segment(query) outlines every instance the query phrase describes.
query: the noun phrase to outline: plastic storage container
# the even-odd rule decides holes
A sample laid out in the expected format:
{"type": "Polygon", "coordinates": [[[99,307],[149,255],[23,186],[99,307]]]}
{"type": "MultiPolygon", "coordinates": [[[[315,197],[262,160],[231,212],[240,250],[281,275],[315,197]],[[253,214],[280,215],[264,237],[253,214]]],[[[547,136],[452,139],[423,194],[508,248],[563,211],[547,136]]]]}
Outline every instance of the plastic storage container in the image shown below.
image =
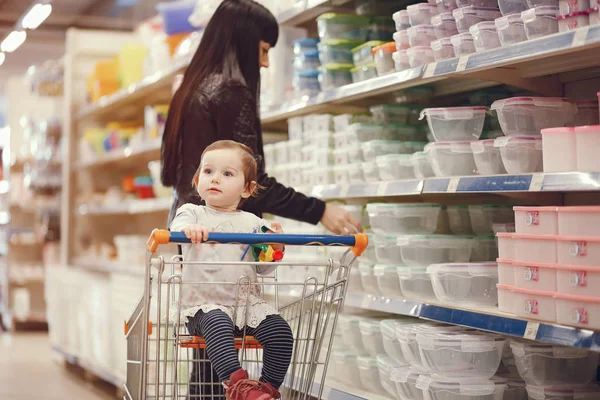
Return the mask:
{"type": "Polygon", "coordinates": [[[557,322],[563,324],[575,326],[586,329],[596,330],[600,329],[600,298],[596,294],[594,297],[586,296],[557,293],[555,296],[556,300],[557,314],[557,322]]]}
{"type": "Polygon", "coordinates": [[[566,386],[562,385],[554,387],[548,387],[527,385],[526,390],[530,400],[594,400],[600,398],[600,387],[596,385],[592,385],[583,387],[574,385],[566,386]]]}
{"type": "Polygon", "coordinates": [[[385,391],[388,396],[396,397],[397,395],[395,385],[391,378],[392,370],[400,365],[390,357],[383,355],[377,356],[377,363],[379,371],[380,382],[385,391]]]}
{"type": "Polygon", "coordinates": [[[555,385],[576,384],[585,385],[594,380],[600,354],[580,349],[532,342],[523,342],[511,341],[510,345],[513,352],[519,373],[527,385],[538,386],[555,385]]]}
{"type": "Polygon", "coordinates": [[[543,160],[542,139],[538,136],[511,136],[507,137],[502,137],[495,139],[494,146],[499,148],[505,169],[510,174],[520,174],[536,172],[542,172],[543,168],[543,160]]]}
{"type": "Polygon", "coordinates": [[[352,83],[352,75],[350,71],[353,67],[349,64],[328,64],[328,65],[319,67],[318,72],[318,78],[321,90],[330,90],[352,83]]]}
{"type": "Polygon", "coordinates": [[[512,14],[496,19],[495,23],[498,35],[502,46],[506,46],[525,41],[527,38],[523,21],[520,14],[512,14]]]}
{"type": "Polygon", "coordinates": [[[375,295],[379,295],[379,288],[376,279],[374,275],[374,265],[369,262],[361,262],[358,266],[359,273],[362,287],[367,293],[375,295]]]}
{"type": "Polygon", "coordinates": [[[399,264],[401,260],[401,254],[400,249],[397,243],[397,236],[390,236],[376,235],[374,238],[373,244],[375,251],[376,256],[376,260],[380,263],[384,264],[395,265],[399,264]]]}
{"type": "Polygon", "coordinates": [[[498,270],[498,276],[499,284],[513,286],[515,283],[515,270],[513,260],[504,258],[497,258],[498,270]]]}
{"type": "Polygon", "coordinates": [[[407,48],[407,55],[409,60],[409,64],[411,68],[418,67],[429,63],[434,62],[433,53],[430,46],[419,46],[415,47],[407,48]]]}
{"type": "Polygon", "coordinates": [[[353,353],[359,355],[363,355],[367,353],[363,345],[362,338],[359,325],[361,318],[356,316],[343,314],[338,317],[339,326],[339,330],[344,333],[342,336],[342,340],[346,347],[352,349],[353,353]]]}
{"type": "Polygon", "coordinates": [[[293,65],[296,71],[305,70],[314,70],[318,68],[321,64],[319,57],[319,53],[318,50],[310,50],[312,51],[307,51],[300,54],[295,57],[293,65]]]}
{"type": "Polygon", "coordinates": [[[454,47],[452,45],[451,38],[448,37],[440,39],[431,42],[431,48],[433,53],[434,59],[437,62],[453,58],[455,57],[454,47]]]}
{"type": "Polygon", "coordinates": [[[400,400],[424,400],[423,391],[416,387],[418,379],[422,376],[427,376],[429,375],[411,366],[406,365],[406,366],[397,367],[392,370],[391,379],[394,382],[396,390],[400,400]]]}
{"type": "Polygon", "coordinates": [[[383,344],[386,353],[395,363],[403,365],[408,364],[408,362],[404,356],[399,342],[396,337],[396,328],[413,323],[415,320],[411,318],[383,320],[380,322],[383,344]]]}
{"type": "Polygon", "coordinates": [[[503,16],[516,15],[520,15],[521,12],[528,9],[529,7],[526,0],[498,0],[498,5],[503,16]]]}
{"type": "Polygon", "coordinates": [[[358,357],[353,354],[349,354],[345,352],[333,352],[332,355],[333,366],[332,371],[337,379],[350,386],[355,387],[361,382],[359,369],[358,366],[358,357]]]}
{"type": "Polygon", "coordinates": [[[194,0],[181,0],[179,1],[175,1],[160,3],[156,4],[156,8],[162,16],[163,24],[163,31],[168,35],[174,35],[194,31],[198,29],[191,25],[188,20],[194,10],[196,3],[194,0]]]}
{"type": "Polygon", "coordinates": [[[382,386],[379,374],[379,368],[377,363],[377,359],[373,357],[358,357],[358,366],[360,378],[361,386],[364,388],[369,388],[370,391],[381,395],[385,395],[387,394],[385,390],[382,386]]]}
{"type": "Polygon", "coordinates": [[[485,8],[470,6],[466,6],[453,10],[452,12],[455,19],[458,31],[462,33],[468,32],[470,27],[480,22],[487,21],[492,21],[502,16],[498,10],[494,8],[485,8]]]}
{"type": "Polygon", "coordinates": [[[435,36],[439,39],[444,38],[448,38],[459,33],[457,28],[455,19],[451,12],[445,12],[435,16],[431,20],[431,24],[433,27],[435,36]]]}
{"type": "Polygon", "coordinates": [[[447,210],[449,225],[451,232],[456,235],[472,235],[473,233],[471,225],[469,213],[467,205],[454,205],[452,206],[447,206],[447,210]]]}
{"type": "Polygon", "coordinates": [[[577,108],[577,112],[573,120],[571,121],[570,126],[577,127],[582,126],[586,126],[597,125],[600,123],[599,106],[598,101],[577,101],[576,104],[577,108]]]}
{"type": "Polygon", "coordinates": [[[417,146],[416,142],[408,142],[388,140],[375,140],[361,143],[363,160],[366,161],[374,161],[377,157],[390,154],[411,154],[414,152],[413,148],[420,148],[422,151],[423,145],[417,146]]]}
{"type": "Polygon", "coordinates": [[[494,147],[494,139],[484,140],[474,141],[470,144],[477,170],[480,175],[488,175],[505,174],[506,172],[502,160],[500,150],[499,148],[494,147]]]}
{"type": "Polygon", "coordinates": [[[575,12],[565,15],[559,15],[557,18],[559,32],[565,32],[569,31],[585,26],[589,26],[589,10],[579,11],[575,12]]]}
{"type": "Polygon", "coordinates": [[[505,339],[500,336],[475,332],[429,333],[425,331],[419,333],[416,337],[422,362],[425,369],[448,378],[464,378],[469,380],[488,379],[495,375],[501,362],[505,339]]]}
{"type": "Polygon", "coordinates": [[[389,42],[393,40],[393,33],[396,32],[394,20],[388,16],[383,16],[381,17],[372,17],[371,21],[370,28],[367,40],[379,40],[389,42]]]}
{"type": "Polygon", "coordinates": [[[530,40],[556,33],[559,31],[557,17],[559,13],[559,10],[557,6],[540,6],[522,12],[521,17],[523,21],[527,38],[530,40]]]}
{"type": "Polygon", "coordinates": [[[592,267],[588,266],[557,266],[556,269],[557,289],[559,294],[563,294],[592,297],[597,297],[597,289],[600,282],[600,268],[597,266],[592,267]]]}
{"type": "Polygon", "coordinates": [[[408,122],[408,118],[411,113],[412,109],[409,105],[401,104],[384,104],[371,107],[370,106],[370,110],[376,123],[383,124],[405,124],[408,122]]]}
{"type": "Polygon", "coordinates": [[[436,0],[435,2],[437,6],[438,10],[438,13],[450,12],[455,9],[457,8],[456,2],[453,0],[436,0]]]}
{"type": "Polygon", "coordinates": [[[470,142],[434,142],[427,145],[424,149],[428,154],[431,165],[434,172],[437,177],[465,176],[474,175],[476,168],[472,151],[470,146],[470,142]]]}
{"type": "Polygon", "coordinates": [[[403,325],[396,328],[396,337],[398,342],[399,342],[404,356],[412,368],[418,368],[423,370],[423,367],[417,341],[417,337],[424,332],[435,333],[457,332],[466,330],[464,328],[459,326],[455,326],[438,323],[426,322],[421,321],[418,323],[403,325]]]}
{"type": "Polygon", "coordinates": [[[498,9],[498,5],[497,0],[456,0],[456,4],[457,8],[468,7],[470,6],[475,7],[498,9]]]}
{"type": "Polygon", "coordinates": [[[569,127],[560,127],[558,128],[548,128],[541,131],[543,139],[542,144],[543,152],[546,156],[543,159],[543,168],[544,172],[567,172],[577,170],[576,141],[575,128],[569,127]]]}
{"type": "Polygon", "coordinates": [[[516,97],[497,101],[492,104],[491,109],[497,112],[499,121],[503,132],[508,136],[523,136],[540,135],[542,129],[557,127],[563,126],[572,120],[577,110],[573,103],[567,98],[523,97],[516,97]]]}
{"type": "Polygon", "coordinates": [[[427,108],[421,111],[420,118],[427,117],[428,125],[436,141],[456,141],[477,140],[481,135],[486,114],[487,107],[452,107],[450,108],[427,108]]]}
{"type": "Polygon", "coordinates": [[[295,93],[299,96],[308,96],[310,97],[318,95],[320,93],[321,89],[319,81],[319,75],[318,71],[299,71],[294,74],[292,81],[292,85],[295,93]]]}
{"type": "Polygon", "coordinates": [[[404,154],[388,154],[390,155],[381,156],[376,158],[380,180],[383,181],[391,181],[416,178],[415,177],[412,160],[412,155],[404,154]]]}
{"type": "Polygon", "coordinates": [[[365,41],[368,34],[370,21],[368,17],[353,15],[329,13],[320,15],[317,19],[318,34],[322,42],[333,39],[365,41]]]}
{"type": "Polygon", "coordinates": [[[375,278],[377,282],[380,293],[385,296],[392,297],[400,297],[402,296],[400,284],[398,279],[397,270],[397,266],[379,264],[374,267],[373,272],[375,278]]]}
{"type": "Polygon", "coordinates": [[[407,31],[410,47],[423,46],[430,46],[432,40],[436,40],[436,35],[434,31],[434,27],[431,25],[419,25],[409,28],[407,31]]]}
{"type": "Polygon", "coordinates": [[[536,235],[518,234],[516,233],[512,235],[511,243],[513,247],[514,255],[513,259],[515,262],[549,264],[557,264],[557,253],[558,245],[555,237],[544,235],[536,235]],[[535,252],[531,250],[535,248],[535,252]]]}
{"type": "Polygon", "coordinates": [[[372,229],[376,233],[384,234],[388,233],[407,234],[432,234],[436,230],[439,216],[441,209],[441,205],[424,203],[416,204],[399,204],[377,203],[367,204],[367,209],[372,229]]]}
{"type": "Polygon", "coordinates": [[[398,31],[393,35],[394,42],[396,43],[396,48],[398,51],[404,49],[408,49],[410,46],[408,31],[409,30],[406,29],[398,31]]]}
{"type": "Polygon", "coordinates": [[[474,25],[469,28],[469,32],[472,36],[476,51],[480,52],[488,50],[495,48],[501,47],[500,41],[495,23],[492,21],[484,21],[474,25]]]}
{"type": "Polygon", "coordinates": [[[456,57],[460,57],[468,55],[476,52],[474,42],[472,37],[469,32],[463,32],[465,33],[460,33],[451,37],[451,42],[453,46],[456,57]]]}
{"type": "Polygon", "coordinates": [[[440,376],[434,376],[430,377],[420,377],[417,382],[417,388],[421,389],[425,395],[425,399],[430,400],[501,400],[505,398],[504,395],[507,385],[505,381],[499,380],[481,380],[469,381],[448,379],[440,376]]]}
{"type": "Polygon", "coordinates": [[[426,271],[426,267],[399,267],[397,271],[400,281],[401,289],[404,297],[410,300],[427,302],[428,301],[435,301],[436,299],[433,289],[430,277],[426,271]]]}
{"type": "Polygon", "coordinates": [[[373,52],[377,73],[378,77],[395,71],[395,65],[393,60],[392,55],[396,50],[396,45],[393,41],[379,46],[374,48],[373,52]]]}
{"type": "Polygon", "coordinates": [[[430,236],[402,236],[398,238],[397,243],[400,249],[402,261],[405,265],[413,267],[426,267],[432,264],[448,262],[469,262],[472,250],[476,244],[473,237],[468,236],[464,237],[448,235],[432,235],[430,236]]]}
{"type": "Polygon", "coordinates": [[[322,65],[333,64],[353,64],[353,58],[351,50],[360,44],[359,42],[344,40],[331,40],[318,43],[319,58],[322,65]]]}
{"type": "Polygon", "coordinates": [[[511,285],[497,284],[498,298],[498,309],[503,312],[513,314],[516,306],[516,294],[513,290],[513,286],[511,285]]]}
{"type": "Polygon", "coordinates": [[[568,207],[558,207],[558,234],[565,236],[578,236],[576,237],[587,236],[596,237],[600,236],[600,227],[597,225],[600,220],[600,207],[596,206],[572,206],[568,207]]]}
{"type": "Polygon", "coordinates": [[[310,38],[297,39],[299,40],[294,41],[292,47],[294,55],[299,55],[305,52],[319,49],[318,48],[319,40],[310,38]]]}
{"type": "Polygon", "coordinates": [[[352,50],[354,67],[358,67],[371,65],[375,62],[373,50],[377,47],[386,43],[382,41],[369,41],[358,46],[353,49],[352,50]]]}
{"type": "Polygon", "coordinates": [[[513,262],[514,274],[514,283],[517,288],[530,289],[551,292],[555,292],[557,289],[557,281],[556,266],[549,264],[540,264],[528,262],[529,263],[517,262],[513,262]]]}
{"type": "Polygon", "coordinates": [[[590,9],[590,0],[559,0],[559,11],[562,16],[581,11],[586,11],[590,9]]]}
{"type": "Polygon", "coordinates": [[[379,355],[385,354],[385,350],[383,346],[383,341],[381,332],[380,321],[365,318],[359,321],[359,327],[364,347],[370,356],[375,357],[379,355]]]}
{"type": "Polygon", "coordinates": [[[557,236],[557,261],[560,265],[587,266],[600,266],[600,237],[583,237],[557,236]]]}
{"type": "MultiPolygon", "coordinates": [[[[468,207],[473,231],[478,235],[484,236],[493,234],[493,224],[514,222],[514,218],[513,207],[508,205],[469,205],[468,207]]],[[[504,258],[512,258],[510,257],[503,257],[504,258]]]]}
{"type": "Polygon", "coordinates": [[[600,170],[600,158],[596,156],[598,155],[600,150],[600,144],[598,140],[600,133],[600,128],[599,124],[594,126],[575,127],[576,143],[577,167],[577,171],[591,172],[600,170]]]}
{"type": "Polygon", "coordinates": [[[350,70],[351,74],[353,83],[361,82],[377,77],[377,69],[375,63],[372,64],[353,68],[350,70]]]}
{"type": "Polygon", "coordinates": [[[488,262],[496,260],[498,257],[498,251],[497,242],[495,236],[490,235],[488,236],[479,236],[475,237],[476,245],[472,251],[471,258],[471,262],[488,262]]]}
{"type": "Polygon", "coordinates": [[[411,160],[413,165],[414,172],[417,179],[423,179],[435,176],[429,157],[428,153],[424,152],[416,152],[411,156],[411,160]]]}
{"type": "Polygon", "coordinates": [[[528,207],[514,206],[515,216],[516,232],[520,234],[545,235],[558,235],[558,210],[556,206],[546,207],[528,207]]]}
{"type": "Polygon", "coordinates": [[[430,25],[432,17],[438,14],[437,6],[435,4],[425,3],[420,3],[407,6],[406,9],[408,13],[409,20],[412,27],[420,25],[430,25]]]}
{"type": "Polygon", "coordinates": [[[334,134],[334,144],[336,148],[346,147],[358,142],[361,143],[373,140],[387,140],[389,137],[387,130],[383,125],[377,124],[356,123],[349,126],[342,132],[334,134]]]}
{"type": "Polygon", "coordinates": [[[494,306],[497,304],[498,300],[496,284],[498,284],[498,268],[496,263],[455,263],[453,264],[435,264],[428,267],[427,272],[431,277],[433,288],[437,298],[444,303],[461,305],[469,307],[494,306]]]}
{"type": "Polygon", "coordinates": [[[408,52],[405,48],[393,53],[392,57],[394,61],[395,67],[396,72],[400,72],[411,68],[410,65],[410,61],[408,56],[408,52]]]}
{"type": "Polygon", "coordinates": [[[515,299],[513,313],[518,316],[524,318],[550,322],[556,322],[556,302],[553,292],[548,292],[514,287],[513,291],[515,299]]]}
{"type": "Polygon", "coordinates": [[[408,10],[400,10],[392,15],[392,17],[395,22],[396,26],[396,30],[399,31],[407,29],[412,26],[411,25],[408,10]]]}

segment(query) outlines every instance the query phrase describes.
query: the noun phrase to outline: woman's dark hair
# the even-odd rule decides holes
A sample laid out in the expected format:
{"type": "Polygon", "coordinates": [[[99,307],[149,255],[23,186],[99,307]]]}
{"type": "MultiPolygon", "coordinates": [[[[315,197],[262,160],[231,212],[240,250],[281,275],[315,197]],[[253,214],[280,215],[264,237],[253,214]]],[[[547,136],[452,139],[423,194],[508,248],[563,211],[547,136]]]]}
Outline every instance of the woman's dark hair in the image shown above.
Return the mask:
{"type": "Polygon", "coordinates": [[[161,181],[164,186],[174,186],[176,182],[176,169],[179,156],[180,142],[179,137],[184,117],[196,92],[205,79],[214,74],[221,74],[225,80],[230,79],[240,80],[256,97],[257,108],[259,103],[260,79],[259,50],[259,41],[267,42],[273,47],[277,44],[279,33],[278,23],[272,13],[262,5],[252,0],[223,0],[205,28],[201,42],[186,71],[181,85],[174,95],[170,106],[162,143],[162,162],[161,181]]]}

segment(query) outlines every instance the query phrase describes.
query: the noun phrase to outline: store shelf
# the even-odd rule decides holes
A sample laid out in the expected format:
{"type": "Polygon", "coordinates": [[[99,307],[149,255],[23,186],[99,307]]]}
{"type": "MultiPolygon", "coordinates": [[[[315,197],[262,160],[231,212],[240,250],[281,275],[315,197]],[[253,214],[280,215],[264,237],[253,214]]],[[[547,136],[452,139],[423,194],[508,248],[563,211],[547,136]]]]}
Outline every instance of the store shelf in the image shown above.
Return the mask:
{"type": "Polygon", "coordinates": [[[171,209],[172,202],[172,198],[155,198],[157,199],[135,200],[129,200],[109,205],[83,204],[78,206],[77,211],[78,215],[107,215],[136,214],[144,214],[158,212],[167,212],[171,209]]]}
{"type": "Polygon", "coordinates": [[[315,20],[321,14],[332,11],[337,7],[348,3],[352,0],[305,0],[303,1],[299,1],[291,8],[281,13],[277,17],[278,22],[280,25],[291,26],[299,26],[315,20]]]}
{"type": "Polygon", "coordinates": [[[70,364],[77,365],[81,367],[84,370],[91,373],[97,377],[119,388],[123,387],[124,383],[121,379],[109,372],[104,370],[103,368],[97,367],[90,363],[80,359],[76,356],[69,353],[57,346],[52,346],[53,351],[54,351],[62,356],[64,360],[70,364]]]}
{"type": "Polygon", "coordinates": [[[415,317],[457,325],[465,326],[500,334],[513,336],[561,345],[578,347],[600,352],[600,332],[534,321],[519,319],[507,314],[502,313],[496,308],[481,309],[476,311],[410,301],[402,299],[389,298],[360,294],[348,294],[344,303],[348,306],[362,309],[415,317]]]}
{"type": "Polygon", "coordinates": [[[76,164],[76,169],[100,167],[103,166],[120,164],[125,161],[132,163],[142,160],[155,159],[160,159],[161,139],[156,139],[143,142],[130,146],[109,152],[94,159],[80,162],[76,164]]]}

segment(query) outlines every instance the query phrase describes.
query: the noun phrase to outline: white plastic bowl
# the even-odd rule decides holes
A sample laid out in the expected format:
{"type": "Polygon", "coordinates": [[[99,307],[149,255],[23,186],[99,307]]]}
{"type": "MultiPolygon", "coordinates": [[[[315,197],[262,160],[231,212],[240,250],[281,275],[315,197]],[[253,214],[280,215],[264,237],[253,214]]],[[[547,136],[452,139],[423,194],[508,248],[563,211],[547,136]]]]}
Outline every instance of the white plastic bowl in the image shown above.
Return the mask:
{"type": "Polygon", "coordinates": [[[469,28],[469,32],[472,36],[476,51],[480,52],[496,48],[501,47],[500,41],[495,23],[492,21],[485,21],[477,23],[469,28]]]}
{"type": "Polygon", "coordinates": [[[400,281],[402,292],[404,297],[410,300],[427,302],[436,300],[432,285],[430,276],[426,272],[426,267],[399,267],[397,271],[400,281]]]}
{"type": "Polygon", "coordinates": [[[557,16],[559,15],[559,9],[557,5],[555,6],[540,6],[526,10],[521,13],[521,17],[523,21],[527,38],[530,40],[556,33],[559,31],[557,16]]]}
{"type": "Polygon", "coordinates": [[[422,376],[427,376],[429,375],[412,366],[408,366],[397,367],[392,370],[391,375],[391,379],[394,383],[396,388],[397,394],[400,400],[424,400],[423,391],[416,386],[418,379],[422,376]]]}
{"type": "Polygon", "coordinates": [[[428,154],[425,152],[416,152],[411,156],[411,160],[415,176],[418,179],[423,179],[435,176],[428,154]]]}
{"type": "Polygon", "coordinates": [[[510,345],[513,352],[519,373],[528,385],[536,386],[555,385],[575,384],[586,385],[595,379],[600,354],[580,349],[532,342],[527,343],[511,341],[510,345]]]}
{"type": "Polygon", "coordinates": [[[504,167],[509,174],[522,174],[536,172],[542,172],[543,168],[543,155],[542,138],[539,136],[508,136],[495,139],[494,146],[500,149],[500,151],[504,167]]]}
{"type": "Polygon", "coordinates": [[[454,9],[452,12],[455,19],[458,31],[462,33],[464,32],[468,32],[470,27],[482,21],[492,21],[502,16],[499,10],[495,8],[486,8],[470,6],[454,9]]]}
{"type": "Polygon", "coordinates": [[[436,229],[439,216],[441,209],[440,205],[427,203],[407,204],[377,203],[371,203],[367,205],[367,209],[372,229],[375,233],[384,234],[432,234],[436,229]]]}
{"type": "Polygon", "coordinates": [[[453,58],[455,57],[454,47],[452,45],[451,38],[447,37],[432,41],[431,46],[435,62],[437,62],[453,58]]]}
{"type": "Polygon", "coordinates": [[[366,389],[369,389],[369,391],[383,396],[387,395],[387,393],[381,384],[381,381],[379,373],[379,368],[377,362],[377,358],[373,357],[358,357],[358,366],[360,378],[361,386],[366,389]]]}
{"type": "Polygon", "coordinates": [[[429,144],[424,148],[428,154],[431,165],[436,177],[467,176],[474,175],[476,168],[472,151],[470,146],[470,142],[434,142],[429,144]]]}
{"type": "Polygon", "coordinates": [[[491,105],[491,109],[496,111],[503,133],[507,136],[524,136],[541,135],[541,129],[564,126],[572,120],[577,111],[576,107],[569,99],[563,98],[527,97],[515,97],[496,101],[491,105]]]}
{"type": "Polygon", "coordinates": [[[476,332],[429,333],[425,331],[416,336],[422,363],[425,369],[433,373],[442,375],[449,378],[463,378],[471,380],[488,379],[495,375],[501,362],[505,339],[500,336],[476,332]]]}
{"type": "Polygon", "coordinates": [[[429,127],[436,141],[441,141],[441,142],[477,140],[481,135],[487,111],[487,107],[453,107],[451,108],[427,108],[421,111],[420,119],[426,116],[429,127]]]}
{"type": "Polygon", "coordinates": [[[513,207],[509,205],[469,205],[468,207],[473,231],[478,235],[485,236],[493,234],[493,224],[506,223],[514,222],[514,216],[513,207]]]}
{"type": "Polygon", "coordinates": [[[469,32],[464,32],[459,34],[451,36],[451,41],[454,51],[456,57],[462,57],[476,52],[474,43],[473,38],[469,32]]]}
{"type": "Polygon", "coordinates": [[[447,304],[456,304],[469,307],[494,306],[497,304],[498,300],[496,284],[498,284],[498,268],[496,263],[456,263],[452,264],[435,264],[428,267],[427,272],[431,277],[433,288],[437,298],[441,301],[447,304]]]}
{"type": "Polygon", "coordinates": [[[397,266],[377,264],[374,268],[373,272],[375,277],[376,278],[380,293],[384,296],[393,297],[402,297],[401,288],[397,273],[397,266]]]}
{"type": "Polygon", "coordinates": [[[403,263],[408,266],[413,267],[426,267],[432,264],[448,262],[469,262],[472,250],[476,244],[472,236],[431,235],[429,236],[399,236],[397,243],[400,248],[403,263]]]}
{"type": "Polygon", "coordinates": [[[399,265],[401,262],[401,255],[400,248],[397,244],[397,236],[392,236],[376,235],[373,239],[373,244],[375,251],[376,257],[378,262],[385,265],[399,265]]]}
{"type": "Polygon", "coordinates": [[[506,381],[502,380],[455,380],[440,376],[421,376],[417,382],[417,387],[423,391],[425,400],[501,400],[505,399],[504,394],[507,387],[506,381]]]}
{"type": "Polygon", "coordinates": [[[455,19],[451,12],[445,12],[435,16],[431,19],[431,23],[434,28],[435,37],[439,39],[444,38],[448,38],[459,33],[457,28],[455,19]]]}
{"type": "Polygon", "coordinates": [[[451,232],[456,235],[469,235],[473,234],[469,213],[467,205],[454,205],[452,206],[447,206],[448,219],[451,232]]]}
{"type": "Polygon", "coordinates": [[[524,24],[520,14],[512,14],[496,19],[495,23],[500,41],[503,46],[507,46],[527,40],[527,37],[524,24]]]}
{"type": "Polygon", "coordinates": [[[495,139],[489,139],[485,140],[473,141],[470,145],[472,150],[475,163],[477,168],[477,172],[481,175],[490,175],[505,174],[506,172],[501,156],[500,149],[495,147],[494,146],[495,139]]]}

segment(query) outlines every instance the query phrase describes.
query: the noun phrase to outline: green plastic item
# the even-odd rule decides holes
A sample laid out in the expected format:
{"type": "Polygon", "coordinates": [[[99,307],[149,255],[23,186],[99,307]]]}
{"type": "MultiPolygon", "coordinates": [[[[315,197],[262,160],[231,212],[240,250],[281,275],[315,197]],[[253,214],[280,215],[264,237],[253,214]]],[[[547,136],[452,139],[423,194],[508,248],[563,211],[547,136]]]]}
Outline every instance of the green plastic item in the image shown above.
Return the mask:
{"type": "Polygon", "coordinates": [[[364,65],[356,67],[351,68],[350,71],[352,73],[357,72],[362,70],[375,69],[376,69],[376,65],[374,63],[372,64],[364,65]]]}
{"type": "Polygon", "coordinates": [[[341,24],[357,26],[365,26],[369,25],[370,20],[368,17],[348,14],[325,13],[318,17],[316,21],[324,21],[328,23],[337,24],[341,24]]]}
{"type": "Polygon", "coordinates": [[[336,64],[332,63],[330,64],[326,64],[328,65],[318,67],[318,70],[321,70],[331,72],[341,72],[346,73],[350,71],[353,67],[353,65],[351,64],[336,64]]]}
{"type": "Polygon", "coordinates": [[[341,49],[351,50],[356,47],[361,45],[363,43],[362,41],[358,41],[341,39],[328,39],[330,40],[323,41],[318,44],[320,44],[330,46],[341,49]]]}
{"type": "Polygon", "coordinates": [[[365,47],[369,47],[373,48],[386,43],[385,41],[368,41],[370,42],[363,43],[363,44],[352,49],[352,53],[355,53],[365,48],[365,47]]]}

